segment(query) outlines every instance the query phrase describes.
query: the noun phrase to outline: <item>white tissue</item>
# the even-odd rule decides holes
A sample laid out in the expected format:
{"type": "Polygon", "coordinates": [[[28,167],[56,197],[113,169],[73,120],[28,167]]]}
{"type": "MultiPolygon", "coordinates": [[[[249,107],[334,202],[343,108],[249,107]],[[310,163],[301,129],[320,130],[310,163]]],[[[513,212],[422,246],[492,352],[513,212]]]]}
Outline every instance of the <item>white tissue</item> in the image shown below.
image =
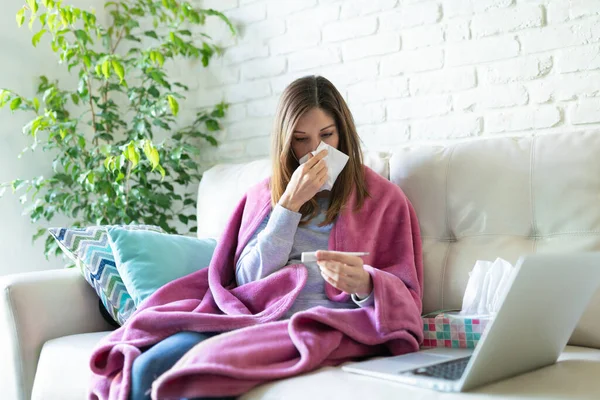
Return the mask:
{"type": "MultiPolygon", "coordinates": [[[[344,153],[329,145],[322,141],[321,142],[315,151],[311,152],[313,156],[325,149],[328,150],[328,154],[323,158],[324,159],[328,169],[328,175],[327,179],[319,191],[332,190],[334,184],[337,178],[344,168],[349,159],[349,157],[344,153]]],[[[308,161],[308,154],[299,160],[300,166],[308,161]]]]}
{"type": "Polygon", "coordinates": [[[469,274],[469,279],[463,299],[462,308],[460,314],[465,315],[478,316],[495,315],[498,311],[504,298],[506,292],[510,286],[512,275],[516,269],[508,262],[498,257],[494,262],[478,260],[473,269],[469,274]]]}

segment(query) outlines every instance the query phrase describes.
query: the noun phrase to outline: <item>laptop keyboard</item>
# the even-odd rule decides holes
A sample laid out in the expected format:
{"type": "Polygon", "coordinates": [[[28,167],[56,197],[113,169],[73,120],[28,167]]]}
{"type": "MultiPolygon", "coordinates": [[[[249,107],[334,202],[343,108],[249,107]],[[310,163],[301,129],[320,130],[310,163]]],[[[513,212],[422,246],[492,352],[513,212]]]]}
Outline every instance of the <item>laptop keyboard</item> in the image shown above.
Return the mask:
{"type": "Polygon", "coordinates": [[[459,380],[467,366],[471,357],[466,357],[453,360],[409,371],[407,372],[413,375],[424,376],[447,380],[459,380]]]}

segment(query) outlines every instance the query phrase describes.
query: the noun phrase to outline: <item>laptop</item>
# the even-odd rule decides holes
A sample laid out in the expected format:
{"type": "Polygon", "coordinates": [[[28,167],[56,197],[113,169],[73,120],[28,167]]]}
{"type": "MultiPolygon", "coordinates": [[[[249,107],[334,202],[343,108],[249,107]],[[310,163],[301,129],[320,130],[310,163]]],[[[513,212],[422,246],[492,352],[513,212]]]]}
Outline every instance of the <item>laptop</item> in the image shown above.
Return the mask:
{"type": "Polygon", "coordinates": [[[547,366],[555,363],[563,350],[590,300],[600,285],[600,253],[581,253],[577,254],[538,254],[522,257],[517,264],[510,286],[494,319],[488,326],[475,349],[434,348],[404,355],[370,360],[345,365],[341,368],[345,371],[390,380],[445,392],[461,392],[547,366]]]}

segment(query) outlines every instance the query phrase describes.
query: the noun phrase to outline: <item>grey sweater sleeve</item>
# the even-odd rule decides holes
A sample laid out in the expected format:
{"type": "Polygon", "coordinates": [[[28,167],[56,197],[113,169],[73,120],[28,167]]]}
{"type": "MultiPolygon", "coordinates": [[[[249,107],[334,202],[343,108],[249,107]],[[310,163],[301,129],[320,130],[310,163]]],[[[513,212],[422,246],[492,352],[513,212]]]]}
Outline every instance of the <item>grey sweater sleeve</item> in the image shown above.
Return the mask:
{"type": "Polygon", "coordinates": [[[372,306],[374,305],[374,301],[373,290],[368,296],[363,299],[360,299],[357,295],[353,294],[352,293],[351,298],[353,302],[361,307],[367,307],[372,306]]]}
{"type": "Polygon", "coordinates": [[[279,270],[287,264],[294,243],[294,239],[302,214],[289,210],[278,204],[273,210],[270,216],[265,219],[243,250],[236,266],[236,281],[239,286],[254,281],[261,279],[279,270]]]}

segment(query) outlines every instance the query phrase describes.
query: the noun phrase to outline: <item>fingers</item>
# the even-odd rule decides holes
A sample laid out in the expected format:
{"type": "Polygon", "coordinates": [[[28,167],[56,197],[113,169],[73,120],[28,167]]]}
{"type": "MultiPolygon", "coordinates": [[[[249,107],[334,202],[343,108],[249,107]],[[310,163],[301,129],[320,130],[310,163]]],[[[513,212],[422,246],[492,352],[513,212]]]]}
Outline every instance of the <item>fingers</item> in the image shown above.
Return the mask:
{"type": "Polygon", "coordinates": [[[318,182],[319,184],[319,188],[323,186],[327,180],[328,176],[327,171],[325,171],[319,178],[318,182]]]}
{"type": "Polygon", "coordinates": [[[327,169],[327,164],[325,160],[320,160],[318,163],[313,166],[310,170],[312,173],[313,171],[316,173],[322,172],[322,171],[327,169]]]}
{"type": "Polygon", "coordinates": [[[319,250],[316,254],[318,261],[335,261],[352,266],[362,266],[364,261],[359,257],[341,253],[333,251],[319,250]]]}
{"type": "Polygon", "coordinates": [[[321,269],[321,274],[325,281],[326,281],[333,286],[338,289],[349,294],[355,293],[356,289],[356,285],[353,280],[343,275],[336,273],[324,268],[321,269]]]}
{"type": "Polygon", "coordinates": [[[314,166],[327,155],[327,150],[322,150],[314,156],[309,156],[309,159],[305,164],[309,170],[310,169],[314,166]]]}
{"type": "Polygon", "coordinates": [[[342,275],[352,277],[357,274],[353,271],[354,267],[341,263],[334,261],[321,261],[317,263],[321,269],[326,269],[332,272],[332,273],[336,273],[342,275]]]}
{"type": "Polygon", "coordinates": [[[324,184],[327,178],[328,174],[327,166],[325,161],[321,160],[311,169],[305,170],[305,176],[307,180],[311,182],[319,188],[324,184]]]}

